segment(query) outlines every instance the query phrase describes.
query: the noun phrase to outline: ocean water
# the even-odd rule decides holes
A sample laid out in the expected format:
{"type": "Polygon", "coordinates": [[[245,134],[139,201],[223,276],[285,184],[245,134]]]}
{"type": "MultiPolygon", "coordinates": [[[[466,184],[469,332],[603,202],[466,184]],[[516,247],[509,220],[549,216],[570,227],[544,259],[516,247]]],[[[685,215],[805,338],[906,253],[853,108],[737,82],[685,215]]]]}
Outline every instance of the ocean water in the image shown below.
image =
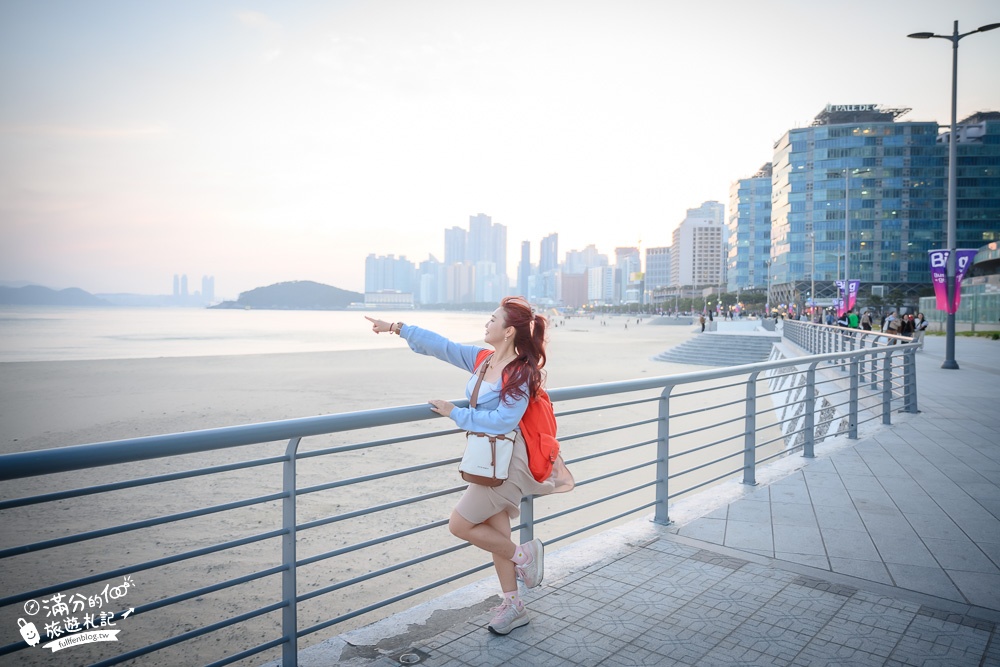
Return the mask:
{"type": "Polygon", "coordinates": [[[220,310],[181,308],[91,308],[28,306],[0,306],[0,362],[54,361],[262,354],[375,349],[380,346],[364,316],[368,315],[389,321],[419,321],[422,326],[447,333],[450,338],[464,342],[481,340],[489,313],[479,312],[407,311],[306,311],[220,310]]]}

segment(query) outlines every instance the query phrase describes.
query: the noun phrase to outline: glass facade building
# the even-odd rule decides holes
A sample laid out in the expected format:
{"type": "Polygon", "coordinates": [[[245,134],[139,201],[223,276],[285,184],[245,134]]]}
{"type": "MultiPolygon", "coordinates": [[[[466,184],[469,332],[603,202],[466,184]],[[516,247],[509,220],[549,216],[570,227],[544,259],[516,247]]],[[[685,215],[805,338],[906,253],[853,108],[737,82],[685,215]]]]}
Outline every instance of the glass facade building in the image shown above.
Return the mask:
{"type": "MultiPolygon", "coordinates": [[[[957,147],[958,160],[957,169],[957,248],[977,248],[1000,240],[1000,112],[980,112],[960,121],[957,147]]],[[[946,153],[949,134],[943,134],[938,138],[947,161],[946,153]]]]}
{"type": "Polygon", "coordinates": [[[730,191],[727,226],[728,230],[727,259],[727,290],[731,292],[765,287],[767,276],[766,262],[770,258],[771,223],[772,163],[767,163],[750,178],[741,179],[732,184],[730,191]]]}
{"type": "MultiPolygon", "coordinates": [[[[844,278],[861,280],[860,297],[862,305],[872,297],[872,286],[881,286],[877,294],[915,305],[917,295],[931,287],[927,251],[946,246],[947,190],[947,134],[940,135],[937,122],[897,122],[907,109],[880,109],[871,104],[858,107],[829,107],[818,115],[810,127],[790,130],[776,143],[773,162],[771,228],[772,283],[778,303],[803,305],[813,279],[818,297],[822,301],[836,296],[833,280],[844,278]]],[[[958,144],[958,185],[957,246],[977,248],[997,238],[1000,228],[1000,114],[990,112],[963,119],[958,144]]]]}

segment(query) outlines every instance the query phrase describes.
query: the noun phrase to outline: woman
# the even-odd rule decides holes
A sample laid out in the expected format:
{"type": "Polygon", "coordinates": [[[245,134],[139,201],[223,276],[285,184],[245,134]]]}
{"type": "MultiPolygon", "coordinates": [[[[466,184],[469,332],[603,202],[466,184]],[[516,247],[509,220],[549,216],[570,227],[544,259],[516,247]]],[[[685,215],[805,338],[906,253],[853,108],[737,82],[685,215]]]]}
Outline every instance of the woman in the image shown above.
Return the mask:
{"type": "Polygon", "coordinates": [[[919,313],[914,323],[914,331],[913,342],[921,344],[917,351],[922,351],[923,347],[923,340],[925,332],[928,327],[929,323],[926,319],[923,313],[919,313]]]}
{"type": "MultiPolygon", "coordinates": [[[[521,297],[504,298],[487,323],[484,340],[493,350],[479,390],[476,407],[460,408],[447,401],[436,399],[429,401],[433,412],[453,420],[458,427],[466,431],[494,434],[517,432],[508,479],[497,488],[470,484],[451,514],[449,528],[452,534],[492,554],[503,598],[487,628],[494,634],[503,635],[528,623],[527,612],[518,592],[517,579],[521,579],[527,588],[539,586],[544,574],[544,546],[538,538],[519,546],[512,543],[510,521],[518,516],[522,496],[541,495],[572,488],[568,472],[559,460],[553,470],[553,475],[543,482],[536,481],[529,470],[525,444],[518,427],[530,400],[536,396],[544,381],[546,318],[533,314],[529,304],[521,297]]],[[[437,334],[415,326],[378,320],[366,316],[376,333],[389,332],[401,336],[415,352],[436,357],[473,373],[465,388],[467,397],[471,396],[477,377],[476,359],[482,348],[454,343],[437,334]]]]}

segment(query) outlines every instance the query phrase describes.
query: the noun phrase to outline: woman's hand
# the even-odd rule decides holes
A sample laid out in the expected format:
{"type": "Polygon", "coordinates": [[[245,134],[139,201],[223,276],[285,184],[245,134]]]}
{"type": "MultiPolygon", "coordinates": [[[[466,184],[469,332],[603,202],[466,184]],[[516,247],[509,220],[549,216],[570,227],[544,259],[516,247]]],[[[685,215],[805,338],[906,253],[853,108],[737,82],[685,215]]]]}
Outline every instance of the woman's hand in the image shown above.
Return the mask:
{"type": "Polygon", "coordinates": [[[367,316],[363,316],[373,324],[372,329],[376,334],[384,332],[390,332],[393,323],[386,322],[382,320],[378,320],[367,316]]]}
{"type": "Polygon", "coordinates": [[[438,399],[434,399],[427,402],[431,405],[431,410],[436,413],[445,417],[449,417],[455,406],[450,402],[438,399]]]}

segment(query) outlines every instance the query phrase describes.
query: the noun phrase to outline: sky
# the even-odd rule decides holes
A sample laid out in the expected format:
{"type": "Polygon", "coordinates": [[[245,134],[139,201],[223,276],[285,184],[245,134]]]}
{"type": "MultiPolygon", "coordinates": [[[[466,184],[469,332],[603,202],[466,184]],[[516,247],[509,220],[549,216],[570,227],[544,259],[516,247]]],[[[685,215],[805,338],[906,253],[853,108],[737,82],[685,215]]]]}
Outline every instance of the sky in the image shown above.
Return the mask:
{"type": "MultiPolygon", "coordinates": [[[[666,246],[686,211],[710,199],[727,203],[730,185],[771,160],[773,143],[791,128],[806,126],[829,103],[912,108],[902,120],[950,122],[951,43],[905,38],[911,32],[950,34],[957,18],[962,33],[1000,20],[1000,6],[993,0],[712,1],[624,0],[439,0],[217,1],[0,0],[0,284],[21,281],[101,293],[167,294],[175,274],[187,274],[192,285],[213,274],[217,296],[235,298],[242,291],[287,280],[311,280],[362,292],[367,254],[443,259],[444,228],[468,226],[469,217],[483,212],[508,228],[509,274],[515,275],[522,240],[530,240],[535,263],[540,238],[558,232],[560,254],[592,244],[613,258],[615,246],[666,246]]],[[[1000,30],[965,37],[959,49],[958,116],[1000,108],[1000,30]]]]}

